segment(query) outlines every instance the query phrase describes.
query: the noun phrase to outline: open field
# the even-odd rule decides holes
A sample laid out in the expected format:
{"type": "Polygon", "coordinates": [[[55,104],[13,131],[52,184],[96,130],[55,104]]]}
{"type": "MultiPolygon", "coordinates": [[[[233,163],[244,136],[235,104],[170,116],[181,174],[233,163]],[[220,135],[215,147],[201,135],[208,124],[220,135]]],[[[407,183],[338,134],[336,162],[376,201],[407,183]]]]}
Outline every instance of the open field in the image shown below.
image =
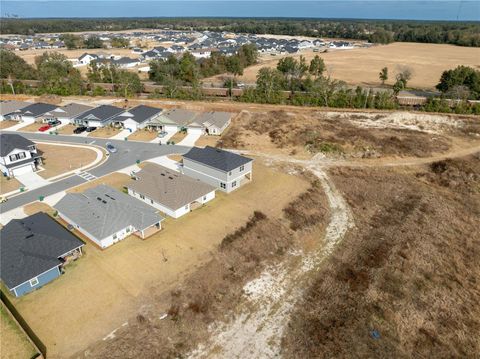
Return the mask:
{"type": "Polygon", "coordinates": [[[2,194],[10,192],[18,189],[21,187],[21,183],[17,180],[14,178],[7,179],[4,175],[0,175],[0,194],[2,194]]]}
{"type": "Polygon", "coordinates": [[[121,132],[121,129],[115,128],[111,126],[107,126],[105,127],[98,128],[94,131],[89,133],[88,137],[92,137],[109,138],[121,132]]]}
{"type": "Polygon", "coordinates": [[[0,305],[0,353],[2,359],[31,359],[37,352],[35,348],[31,343],[25,334],[15,321],[9,314],[3,304],[2,302],[0,305]]]}
{"type": "Polygon", "coordinates": [[[8,120],[2,120],[4,121],[0,121],[0,129],[6,129],[15,125],[18,124],[18,121],[8,120]]]}
{"type": "Polygon", "coordinates": [[[132,134],[128,136],[128,140],[132,140],[149,142],[153,140],[157,137],[158,133],[159,132],[154,131],[142,130],[138,130],[132,134]]]}
{"type": "Polygon", "coordinates": [[[43,152],[42,157],[43,162],[42,166],[45,170],[38,172],[40,176],[46,179],[59,175],[66,172],[74,170],[93,162],[97,156],[96,152],[90,149],[86,148],[71,147],[54,145],[50,145],[43,143],[38,143],[37,148],[43,152]]]}
{"type": "Polygon", "coordinates": [[[330,170],[332,178],[345,196],[354,214],[355,229],[350,231],[329,260],[312,277],[312,283],[292,314],[283,342],[283,358],[298,358],[366,357],[373,358],[428,357],[452,357],[475,358],[480,351],[479,337],[470,335],[480,331],[479,269],[480,245],[478,226],[480,215],[480,153],[468,157],[436,162],[423,166],[404,168],[351,169],[341,168],[330,170]],[[373,330],[380,336],[376,340],[373,330]]]}
{"type": "Polygon", "coordinates": [[[292,196],[296,196],[308,187],[308,181],[256,163],[254,171],[259,178],[229,195],[219,194],[215,200],[177,220],[170,219],[164,220],[164,230],[143,241],[133,236],[103,251],[87,241],[85,255],[71,266],[66,268],[66,274],[41,289],[14,301],[18,309],[46,344],[51,358],[65,357],[85,348],[92,342],[99,340],[137,314],[139,309],[153,298],[176,286],[184,277],[199,265],[209,260],[223,238],[234,229],[242,226],[255,209],[260,210],[272,219],[282,217],[282,210],[292,196]],[[221,222],[210,220],[213,218],[222,218],[221,222]]]}
{"type": "MultiPolygon", "coordinates": [[[[408,82],[408,87],[431,89],[437,84],[443,71],[454,68],[459,65],[467,65],[477,69],[480,69],[480,50],[476,48],[470,48],[450,45],[436,44],[404,43],[395,43],[387,45],[380,45],[369,48],[362,48],[350,50],[336,50],[325,53],[316,53],[310,50],[292,55],[298,59],[302,54],[309,62],[316,54],[323,58],[327,67],[326,74],[335,79],[344,81],[352,85],[364,85],[377,86],[381,85],[378,75],[379,71],[385,66],[389,68],[389,80],[385,83],[392,85],[395,81],[395,74],[400,67],[407,66],[413,71],[412,79],[408,82]]],[[[262,55],[258,64],[245,69],[243,75],[237,78],[246,83],[254,83],[258,70],[262,67],[276,67],[278,60],[286,55],[276,56],[262,55]]],[[[212,78],[203,80],[209,82],[212,78]]],[[[213,78],[218,79],[221,75],[213,78]]]]}

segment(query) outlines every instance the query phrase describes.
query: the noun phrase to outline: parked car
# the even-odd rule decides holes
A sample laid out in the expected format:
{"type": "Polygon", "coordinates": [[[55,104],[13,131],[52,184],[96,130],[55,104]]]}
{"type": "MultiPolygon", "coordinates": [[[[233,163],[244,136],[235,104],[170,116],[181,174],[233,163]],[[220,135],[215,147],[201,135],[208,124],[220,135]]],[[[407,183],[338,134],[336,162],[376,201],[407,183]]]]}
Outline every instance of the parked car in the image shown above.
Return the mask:
{"type": "Polygon", "coordinates": [[[96,130],[98,128],[96,127],[90,126],[92,127],[87,127],[86,130],[86,132],[92,132],[96,130]]]}
{"type": "Polygon", "coordinates": [[[52,127],[50,124],[46,124],[48,125],[41,126],[39,129],[40,132],[44,132],[48,130],[52,127]]]}
{"type": "Polygon", "coordinates": [[[54,119],[49,121],[48,120],[48,124],[51,126],[57,126],[61,124],[61,121],[57,120],[58,119],[54,119]]]}
{"type": "Polygon", "coordinates": [[[87,127],[85,126],[80,126],[76,128],[75,128],[73,132],[73,133],[78,134],[82,133],[82,132],[86,131],[87,127]]]}
{"type": "Polygon", "coordinates": [[[161,138],[165,137],[168,133],[166,131],[163,131],[159,132],[159,133],[157,137],[161,138]]]}
{"type": "Polygon", "coordinates": [[[111,142],[107,142],[106,145],[106,149],[111,153],[115,153],[117,152],[117,148],[114,146],[113,145],[111,142]]]}

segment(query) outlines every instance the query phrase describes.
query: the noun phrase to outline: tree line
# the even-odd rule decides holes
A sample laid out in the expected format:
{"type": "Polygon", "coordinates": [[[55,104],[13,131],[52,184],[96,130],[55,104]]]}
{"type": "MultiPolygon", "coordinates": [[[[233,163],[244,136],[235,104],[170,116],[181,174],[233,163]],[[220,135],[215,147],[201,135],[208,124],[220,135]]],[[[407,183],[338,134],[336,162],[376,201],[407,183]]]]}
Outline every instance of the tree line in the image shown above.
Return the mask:
{"type": "Polygon", "coordinates": [[[227,31],[240,33],[285,35],[356,39],[365,40],[376,43],[389,43],[395,41],[405,42],[440,43],[478,47],[480,46],[480,26],[479,22],[413,21],[391,20],[356,20],[310,19],[282,19],[194,18],[129,18],[125,19],[3,19],[0,23],[0,31],[4,34],[19,34],[32,35],[38,33],[123,30],[143,28],[155,29],[192,30],[227,31]]]}

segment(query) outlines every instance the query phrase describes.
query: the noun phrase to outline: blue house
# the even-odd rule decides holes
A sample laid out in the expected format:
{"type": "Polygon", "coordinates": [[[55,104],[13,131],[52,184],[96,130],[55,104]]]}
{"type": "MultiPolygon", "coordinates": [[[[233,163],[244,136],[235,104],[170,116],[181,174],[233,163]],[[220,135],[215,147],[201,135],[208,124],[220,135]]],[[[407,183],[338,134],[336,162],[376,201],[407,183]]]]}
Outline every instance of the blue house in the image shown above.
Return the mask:
{"type": "Polygon", "coordinates": [[[0,278],[14,296],[18,297],[39,288],[58,277],[62,274],[64,266],[72,260],[75,260],[82,255],[83,242],[45,213],[38,213],[22,219],[11,220],[0,232],[0,278]]]}

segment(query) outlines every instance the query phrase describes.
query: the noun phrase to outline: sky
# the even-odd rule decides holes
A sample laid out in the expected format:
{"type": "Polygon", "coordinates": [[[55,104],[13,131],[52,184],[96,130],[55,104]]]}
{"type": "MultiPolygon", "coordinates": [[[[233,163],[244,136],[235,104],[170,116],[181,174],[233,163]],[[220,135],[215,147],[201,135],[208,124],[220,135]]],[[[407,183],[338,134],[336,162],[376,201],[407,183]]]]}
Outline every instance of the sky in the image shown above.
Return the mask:
{"type": "Polygon", "coordinates": [[[73,1],[57,0],[0,0],[0,16],[15,15],[25,18],[60,17],[193,17],[286,17],[384,19],[437,20],[457,20],[480,21],[480,1],[425,0],[335,0],[300,1],[284,0],[252,0],[248,1],[230,0],[179,0],[175,1],[167,0],[96,0],[77,0],[73,1]]]}

